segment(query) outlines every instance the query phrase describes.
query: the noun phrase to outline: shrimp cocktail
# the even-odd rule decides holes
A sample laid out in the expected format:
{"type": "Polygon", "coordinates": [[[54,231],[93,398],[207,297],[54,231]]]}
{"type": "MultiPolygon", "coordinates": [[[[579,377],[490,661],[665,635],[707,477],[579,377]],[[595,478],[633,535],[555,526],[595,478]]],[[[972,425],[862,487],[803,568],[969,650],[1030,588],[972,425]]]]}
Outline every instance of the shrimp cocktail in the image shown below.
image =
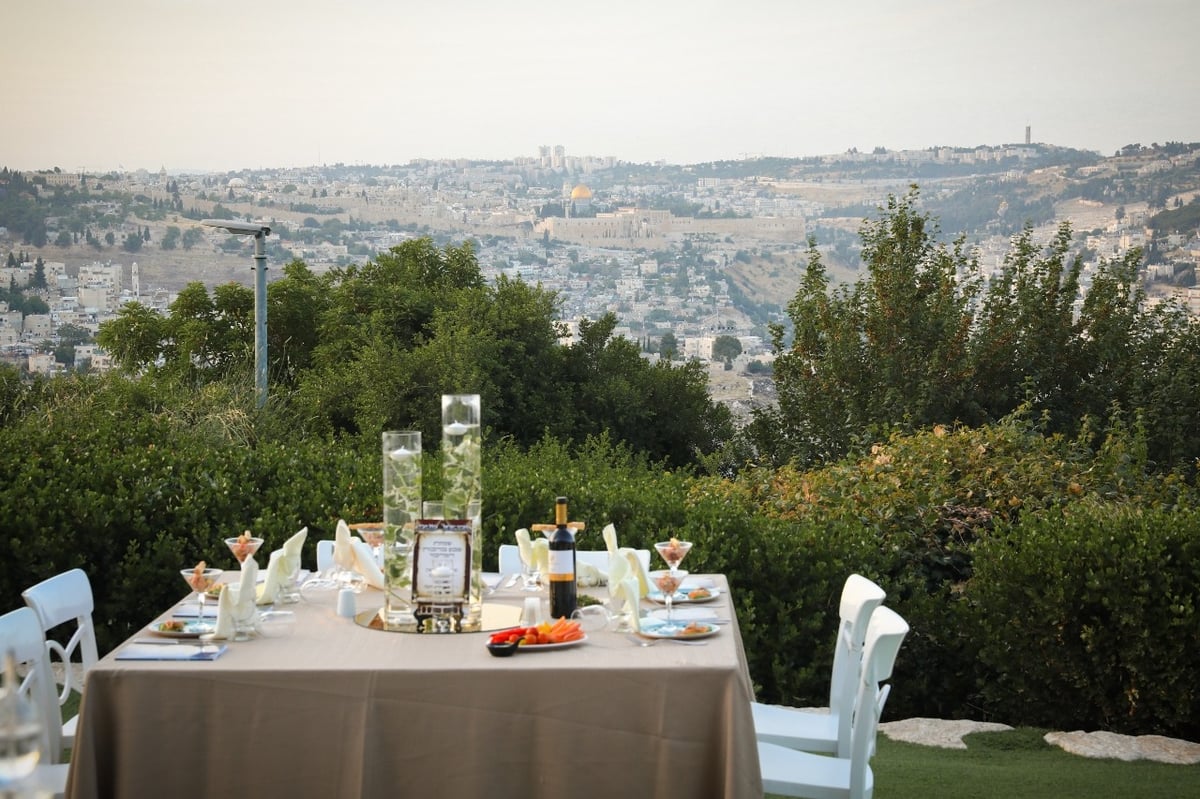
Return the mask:
{"type": "Polygon", "coordinates": [[[215,629],[215,625],[207,623],[204,619],[205,602],[209,591],[215,585],[222,574],[224,570],[213,568],[208,568],[205,562],[201,561],[194,568],[181,570],[182,575],[189,587],[197,593],[199,607],[198,620],[196,628],[200,633],[212,633],[215,629]]]}
{"type": "Polygon", "coordinates": [[[252,536],[248,530],[238,536],[225,539],[225,542],[239,563],[243,562],[249,557],[253,557],[257,552],[263,543],[264,539],[252,536]]]}
{"type": "Polygon", "coordinates": [[[655,543],[656,550],[667,564],[672,573],[677,572],[680,564],[692,547],[692,542],[683,541],[671,536],[669,541],[655,543]]]}

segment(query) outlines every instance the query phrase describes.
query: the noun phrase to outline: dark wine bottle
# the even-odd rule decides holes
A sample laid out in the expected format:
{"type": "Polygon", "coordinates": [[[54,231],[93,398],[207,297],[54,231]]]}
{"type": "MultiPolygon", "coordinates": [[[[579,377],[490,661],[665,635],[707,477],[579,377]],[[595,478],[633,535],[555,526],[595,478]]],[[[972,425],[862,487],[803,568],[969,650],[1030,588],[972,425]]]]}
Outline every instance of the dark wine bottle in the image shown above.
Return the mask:
{"type": "Polygon", "coordinates": [[[558,497],[556,501],[555,518],[556,527],[549,539],[549,573],[550,615],[552,619],[563,618],[570,618],[577,606],[576,555],[574,532],[567,526],[568,514],[566,497],[558,497]]]}

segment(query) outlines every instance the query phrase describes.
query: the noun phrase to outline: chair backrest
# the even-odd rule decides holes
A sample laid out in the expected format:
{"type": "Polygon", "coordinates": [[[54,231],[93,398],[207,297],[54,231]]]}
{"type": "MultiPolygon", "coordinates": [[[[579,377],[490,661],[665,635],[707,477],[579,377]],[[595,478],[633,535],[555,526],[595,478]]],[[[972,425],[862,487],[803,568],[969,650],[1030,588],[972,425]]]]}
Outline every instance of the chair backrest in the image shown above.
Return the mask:
{"type": "Polygon", "coordinates": [[[852,711],[858,690],[865,642],[869,622],[874,611],[881,605],[887,594],[877,584],[859,574],[851,574],[844,583],[839,606],[839,623],[830,682],[829,704],[831,713],[837,717],[838,733],[837,754],[843,757],[847,756],[850,745],[852,711]]]}
{"type": "Polygon", "coordinates": [[[863,796],[867,785],[869,761],[874,752],[877,726],[892,686],[881,683],[891,677],[896,657],[909,628],[907,622],[890,608],[879,607],[873,612],[868,626],[864,648],[863,663],[853,715],[850,754],[850,797],[863,796]]]}
{"type": "MultiPolygon", "coordinates": [[[[63,687],[59,697],[60,705],[65,702],[70,693],[74,679],[71,665],[77,652],[84,673],[99,660],[93,620],[94,598],[89,579],[82,569],[73,569],[48,578],[25,590],[22,595],[27,605],[36,613],[45,637],[45,645],[63,661],[65,673],[63,687]],[[73,633],[64,646],[49,636],[51,629],[70,622],[76,624],[73,633]]],[[[77,689],[82,692],[82,684],[77,689]]]]}
{"type": "MultiPolygon", "coordinates": [[[[502,574],[513,574],[522,572],[518,546],[514,544],[500,544],[498,552],[498,571],[502,574]]],[[[609,568],[609,554],[607,550],[590,551],[586,550],[577,550],[576,554],[577,562],[591,565],[607,573],[609,568]]],[[[638,549],[637,554],[645,567],[649,569],[650,553],[648,549],[638,549]]]]}
{"type": "Polygon", "coordinates": [[[35,612],[30,607],[23,607],[0,616],[0,651],[13,651],[18,665],[28,665],[28,670],[20,688],[29,696],[38,708],[42,720],[43,734],[43,762],[58,763],[62,761],[62,743],[61,716],[57,698],[57,688],[51,668],[42,627],[35,612]]]}

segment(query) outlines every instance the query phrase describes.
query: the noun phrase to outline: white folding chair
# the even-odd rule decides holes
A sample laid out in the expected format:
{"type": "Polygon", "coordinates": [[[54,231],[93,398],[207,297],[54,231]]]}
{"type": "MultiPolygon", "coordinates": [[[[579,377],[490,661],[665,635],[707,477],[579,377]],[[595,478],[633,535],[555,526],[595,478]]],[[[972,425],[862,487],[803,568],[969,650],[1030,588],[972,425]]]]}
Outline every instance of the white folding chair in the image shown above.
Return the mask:
{"type": "MultiPolygon", "coordinates": [[[[47,649],[62,662],[64,673],[63,685],[57,701],[60,706],[66,702],[73,688],[82,694],[83,684],[74,685],[73,666],[76,662],[75,654],[79,655],[78,663],[84,673],[98,661],[98,654],[93,620],[94,600],[90,581],[82,569],[73,569],[49,578],[25,590],[22,595],[26,603],[36,614],[41,625],[47,649]],[[49,636],[52,629],[67,623],[75,623],[75,628],[65,647],[49,636]]],[[[69,748],[73,746],[78,719],[76,715],[65,722],[62,729],[63,745],[69,748]]]]}
{"type": "Polygon", "coordinates": [[[874,751],[878,723],[891,686],[881,684],[891,676],[896,656],[910,626],[897,614],[885,606],[874,611],[867,631],[862,670],[854,705],[849,756],[840,757],[801,751],[761,740],[757,743],[764,793],[812,799],[872,799],[874,785],[873,774],[869,763],[874,751]]]}
{"type": "Polygon", "coordinates": [[[844,582],[839,609],[840,621],[836,639],[830,686],[828,714],[802,711],[787,706],[752,703],[752,714],[758,740],[805,751],[834,753],[842,757],[849,755],[851,711],[857,693],[864,645],[868,623],[875,609],[881,605],[886,595],[882,588],[861,575],[853,574],[844,582]]]}
{"type": "MultiPolygon", "coordinates": [[[[522,571],[518,547],[514,544],[500,544],[498,552],[498,570],[500,574],[516,574],[522,571]]],[[[577,562],[591,565],[607,573],[609,566],[609,554],[607,550],[592,551],[582,550],[577,550],[576,555],[577,562]]],[[[648,570],[650,561],[650,552],[646,549],[639,549],[636,554],[648,570]]]]}
{"type": "Polygon", "coordinates": [[[42,760],[29,782],[58,796],[65,795],[68,765],[64,763],[61,730],[61,718],[57,697],[57,686],[51,669],[43,631],[36,614],[31,608],[23,607],[0,616],[0,650],[12,651],[18,664],[27,666],[27,672],[19,688],[37,705],[42,721],[42,760]]]}

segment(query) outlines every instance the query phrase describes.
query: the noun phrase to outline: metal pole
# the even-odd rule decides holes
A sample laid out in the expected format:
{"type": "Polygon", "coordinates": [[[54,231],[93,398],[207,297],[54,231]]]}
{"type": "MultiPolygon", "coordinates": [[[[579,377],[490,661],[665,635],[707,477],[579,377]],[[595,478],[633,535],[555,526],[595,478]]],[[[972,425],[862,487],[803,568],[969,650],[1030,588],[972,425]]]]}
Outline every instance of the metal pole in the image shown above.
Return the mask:
{"type": "Polygon", "coordinates": [[[255,385],[257,406],[261,408],[266,405],[267,395],[267,330],[265,233],[261,231],[255,235],[255,385]]]}

